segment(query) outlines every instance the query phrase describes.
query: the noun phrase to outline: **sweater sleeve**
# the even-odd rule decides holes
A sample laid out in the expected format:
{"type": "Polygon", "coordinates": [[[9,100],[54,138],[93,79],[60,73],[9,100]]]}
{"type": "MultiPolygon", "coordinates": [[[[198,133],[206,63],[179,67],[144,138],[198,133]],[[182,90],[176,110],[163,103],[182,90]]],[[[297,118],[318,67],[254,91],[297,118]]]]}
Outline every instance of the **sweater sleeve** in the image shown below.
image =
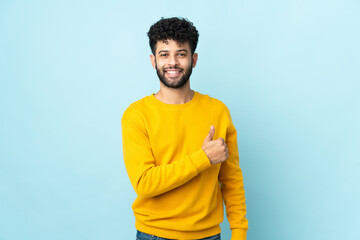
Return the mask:
{"type": "Polygon", "coordinates": [[[230,113],[229,115],[230,123],[227,132],[226,139],[226,143],[228,147],[229,152],[229,156],[227,160],[221,164],[219,179],[221,183],[221,189],[223,196],[226,208],[227,217],[232,231],[232,240],[245,240],[248,227],[248,221],[246,218],[246,214],[245,193],[243,181],[243,177],[241,169],[239,165],[239,157],[237,141],[237,135],[236,130],[231,120],[230,113]]]}
{"type": "Polygon", "coordinates": [[[133,187],[138,196],[144,198],[150,198],[162,194],[184,184],[196,176],[202,171],[210,167],[211,164],[205,152],[201,149],[193,153],[183,157],[181,160],[175,161],[168,164],[156,165],[156,160],[153,155],[150,142],[145,125],[141,119],[123,117],[122,122],[122,135],[124,160],[126,169],[133,187]]]}

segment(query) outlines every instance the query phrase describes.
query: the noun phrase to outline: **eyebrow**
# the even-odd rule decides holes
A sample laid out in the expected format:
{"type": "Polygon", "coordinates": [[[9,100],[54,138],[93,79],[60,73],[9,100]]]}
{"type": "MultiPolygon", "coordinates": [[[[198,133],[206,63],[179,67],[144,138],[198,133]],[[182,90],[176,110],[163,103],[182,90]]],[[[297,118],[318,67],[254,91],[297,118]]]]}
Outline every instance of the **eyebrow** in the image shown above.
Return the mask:
{"type": "MultiPolygon", "coordinates": [[[[185,49],[181,49],[176,51],[177,52],[187,52],[185,53],[189,52],[185,49]]],[[[159,54],[163,52],[166,53],[170,52],[167,50],[162,50],[157,53],[159,54]]]]}

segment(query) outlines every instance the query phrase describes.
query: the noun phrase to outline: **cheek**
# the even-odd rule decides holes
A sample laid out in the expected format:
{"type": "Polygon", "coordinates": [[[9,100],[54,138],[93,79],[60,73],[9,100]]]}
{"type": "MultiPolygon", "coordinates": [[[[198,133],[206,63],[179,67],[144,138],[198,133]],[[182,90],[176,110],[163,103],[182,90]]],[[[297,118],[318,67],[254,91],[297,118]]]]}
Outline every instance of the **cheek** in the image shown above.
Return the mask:
{"type": "Polygon", "coordinates": [[[186,66],[188,67],[186,68],[192,68],[193,66],[193,62],[191,59],[190,61],[188,61],[186,66]]]}
{"type": "Polygon", "coordinates": [[[157,68],[162,69],[164,66],[164,62],[160,60],[157,60],[156,63],[157,68]]]}
{"type": "Polygon", "coordinates": [[[191,67],[192,65],[192,59],[190,58],[188,59],[183,59],[185,60],[181,61],[181,65],[185,67],[191,67]]]}

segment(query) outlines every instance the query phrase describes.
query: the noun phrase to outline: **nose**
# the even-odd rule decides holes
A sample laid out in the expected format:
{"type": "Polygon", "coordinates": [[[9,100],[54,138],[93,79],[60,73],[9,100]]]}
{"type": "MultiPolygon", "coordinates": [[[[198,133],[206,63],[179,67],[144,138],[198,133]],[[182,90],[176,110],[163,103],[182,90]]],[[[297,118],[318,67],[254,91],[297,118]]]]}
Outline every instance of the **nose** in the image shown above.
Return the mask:
{"type": "Polygon", "coordinates": [[[178,60],[176,56],[177,55],[172,55],[169,60],[169,64],[173,66],[177,66],[178,64],[178,60]]]}

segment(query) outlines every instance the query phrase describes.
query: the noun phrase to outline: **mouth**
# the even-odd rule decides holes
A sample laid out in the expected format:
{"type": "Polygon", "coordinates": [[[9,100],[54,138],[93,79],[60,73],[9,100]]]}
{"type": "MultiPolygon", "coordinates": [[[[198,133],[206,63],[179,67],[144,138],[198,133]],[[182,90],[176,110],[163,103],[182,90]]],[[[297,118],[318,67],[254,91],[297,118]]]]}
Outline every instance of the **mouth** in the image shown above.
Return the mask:
{"type": "Polygon", "coordinates": [[[176,69],[173,68],[169,69],[165,69],[165,74],[170,77],[178,77],[182,71],[181,69],[176,69]]]}

